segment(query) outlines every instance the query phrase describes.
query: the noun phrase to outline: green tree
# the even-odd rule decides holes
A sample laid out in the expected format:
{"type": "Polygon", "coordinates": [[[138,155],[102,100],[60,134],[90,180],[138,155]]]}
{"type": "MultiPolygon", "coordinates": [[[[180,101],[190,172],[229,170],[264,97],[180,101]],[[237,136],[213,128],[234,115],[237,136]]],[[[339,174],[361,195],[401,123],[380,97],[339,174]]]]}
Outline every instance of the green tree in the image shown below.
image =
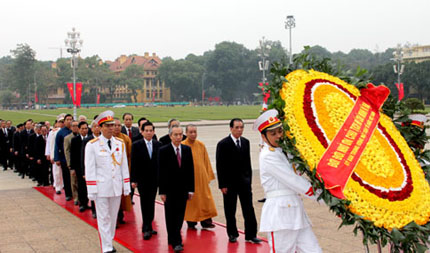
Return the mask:
{"type": "Polygon", "coordinates": [[[128,89],[130,89],[135,103],[137,100],[138,90],[142,89],[144,81],[144,71],[143,66],[133,64],[129,66],[120,74],[121,79],[121,83],[126,85],[128,89]]]}
{"type": "Polygon", "coordinates": [[[26,44],[18,44],[16,49],[11,50],[13,57],[13,62],[10,69],[12,77],[10,85],[11,90],[18,92],[22,101],[28,101],[31,95],[34,90],[35,89],[31,90],[31,86],[34,82],[34,66],[36,62],[35,55],[37,53],[26,44]]]}

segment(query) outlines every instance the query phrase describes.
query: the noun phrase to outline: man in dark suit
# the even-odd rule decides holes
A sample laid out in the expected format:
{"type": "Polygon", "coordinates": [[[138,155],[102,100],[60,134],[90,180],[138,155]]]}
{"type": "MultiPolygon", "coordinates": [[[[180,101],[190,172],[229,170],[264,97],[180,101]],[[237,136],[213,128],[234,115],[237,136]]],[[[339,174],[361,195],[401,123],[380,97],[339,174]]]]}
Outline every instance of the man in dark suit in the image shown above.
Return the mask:
{"type": "Polygon", "coordinates": [[[29,147],[29,144],[28,140],[30,135],[34,133],[33,126],[33,121],[30,119],[25,122],[25,128],[24,130],[20,132],[20,148],[21,148],[19,157],[21,160],[22,178],[24,178],[26,174],[27,175],[29,176],[29,167],[30,163],[28,151],[29,147]]]}
{"type": "Polygon", "coordinates": [[[21,153],[21,147],[20,132],[24,129],[24,125],[22,124],[18,124],[17,127],[16,131],[14,133],[13,138],[13,142],[12,144],[13,148],[14,162],[15,168],[14,172],[18,172],[21,177],[22,174],[22,165],[20,157],[21,156],[20,151],[21,153]]]}
{"type": "Polygon", "coordinates": [[[194,192],[194,170],[192,153],[190,147],[182,144],[183,131],[178,125],[174,125],[169,130],[169,135],[171,139],[171,144],[162,146],[159,151],[159,194],[162,201],[164,202],[165,210],[166,225],[168,234],[168,242],[173,248],[175,252],[179,252],[183,250],[182,238],[180,232],[184,219],[186,205],[187,199],[191,199],[194,192]]]}
{"type": "Polygon", "coordinates": [[[256,237],[257,231],[257,223],[252,202],[252,191],[251,187],[252,181],[252,173],[249,142],[246,138],[242,137],[244,126],[242,119],[235,118],[230,121],[230,128],[231,134],[218,142],[216,152],[216,167],[218,176],[219,186],[223,194],[224,209],[227,226],[227,232],[230,242],[236,242],[239,235],[237,230],[235,217],[237,202],[237,197],[239,197],[245,222],[245,238],[246,242],[259,243],[262,241],[256,237]]]}
{"type": "MultiPolygon", "coordinates": [[[[171,139],[169,135],[170,134],[167,134],[163,136],[158,140],[164,145],[171,143],[171,139]]],[[[168,121],[168,129],[175,125],[180,126],[180,121],[176,119],[173,118],[168,121]]],[[[184,134],[183,133],[182,140],[184,140],[186,139],[186,135],[184,134]]]]}
{"type": "Polygon", "coordinates": [[[48,129],[46,125],[42,125],[40,128],[40,135],[37,136],[35,140],[34,148],[34,152],[35,168],[36,173],[35,173],[38,184],[38,186],[48,186],[49,184],[49,162],[46,158],[45,153],[46,144],[48,132],[48,129]]]}
{"type": "Polygon", "coordinates": [[[121,128],[121,133],[125,134],[126,135],[132,140],[138,135],[140,134],[139,128],[137,127],[132,126],[134,117],[133,116],[131,113],[124,113],[122,117],[124,125],[121,128]]]}
{"type": "Polygon", "coordinates": [[[14,160],[13,143],[13,136],[16,130],[16,129],[13,125],[12,127],[12,122],[11,120],[7,120],[6,123],[6,127],[8,131],[10,138],[10,150],[9,148],[10,153],[8,159],[8,168],[9,166],[12,170],[14,167],[14,160]]]}
{"type": "Polygon", "coordinates": [[[143,238],[148,241],[151,238],[152,234],[156,234],[152,227],[152,222],[154,218],[155,199],[158,186],[158,151],[161,146],[161,143],[153,139],[155,127],[151,122],[147,121],[142,126],[143,138],[132,143],[131,164],[131,182],[133,188],[138,188],[140,195],[140,200],[143,225],[142,232],[144,233],[143,238]]]}
{"type": "Polygon", "coordinates": [[[34,133],[30,134],[28,138],[28,147],[29,165],[29,169],[30,177],[33,181],[37,181],[38,174],[35,157],[35,141],[36,139],[40,134],[42,124],[39,123],[35,125],[34,129],[34,133]]]}
{"type": "Polygon", "coordinates": [[[84,139],[88,137],[88,124],[83,121],[78,123],[79,134],[71,139],[70,150],[70,170],[75,171],[77,179],[78,189],[79,211],[81,212],[85,211],[88,207],[88,199],[87,195],[86,182],[84,176],[84,172],[82,169],[81,164],[83,163],[82,154],[82,144],[84,139]]]}
{"type": "Polygon", "coordinates": [[[1,128],[0,129],[0,157],[1,161],[0,162],[3,166],[3,170],[7,170],[8,164],[8,160],[10,152],[11,142],[11,135],[8,130],[6,126],[6,121],[1,119],[0,124],[1,128]]]}

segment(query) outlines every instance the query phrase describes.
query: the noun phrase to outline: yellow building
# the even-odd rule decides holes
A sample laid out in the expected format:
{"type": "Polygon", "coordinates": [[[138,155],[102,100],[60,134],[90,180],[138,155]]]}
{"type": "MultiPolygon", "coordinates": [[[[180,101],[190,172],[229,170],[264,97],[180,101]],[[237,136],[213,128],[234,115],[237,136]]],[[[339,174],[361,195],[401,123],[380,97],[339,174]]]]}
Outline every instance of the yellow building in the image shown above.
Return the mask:
{"type": "Polygon", "coordinates": [[[425,61],[430,60],[430,45],[425,45],[427,46],[415,46],[407,48],[403,48],[403,60],[407,62],[413,62],[417,63],[425,61]]]}
{"type": "Polygon", "coordinates": [[[116,88],[113,98],[114,102],[128,102],[131,97],[132,102],[140,103],[155,102],[170,102],[170,88],[166,88],[164,81],[157,80],[158,70],[162,62],[160,58],[154,53],[150,56],[147,52],[142,56],[135,56],[137,55],[128,56],[122,55],[112,62],[108,61],[106,62],[111,70],[117,74],[119,74],[132,64],[143,66],[144,72],[142,87],[138,92],[137,101],[133,101],[135,97],[132,97],[131,92],[126,85],[122,85],[116,88]]]}

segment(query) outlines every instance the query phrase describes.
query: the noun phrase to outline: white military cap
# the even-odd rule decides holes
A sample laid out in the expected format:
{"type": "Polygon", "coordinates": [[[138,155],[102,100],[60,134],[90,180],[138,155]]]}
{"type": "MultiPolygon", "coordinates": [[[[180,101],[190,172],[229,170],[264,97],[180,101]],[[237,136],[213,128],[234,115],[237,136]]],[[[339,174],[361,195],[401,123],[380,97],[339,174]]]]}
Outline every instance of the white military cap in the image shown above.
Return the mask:
{"type": "Polygon", "coordinates": [[[114,112],[110,110],[108,110],[99,114],[97,118],[95,120],[96,123],[101,126],[103,124],[114,124],[114,112]]]}
{"type": "Polygon", "coordinates": [[[58,121],[63,121],[64,119],[66,114],[64,113],[62,113],[58,115],[56,119],[58,121]]]}
{"type": "Polygon", "coordinates": [[[278,112],[276,109],[272,109],[266,111],[259,116],[254,123],[253,128],[253,130],[261,132],[266,129],[271,130],[280,127],[283,123],[277,118],[278,112]]]}

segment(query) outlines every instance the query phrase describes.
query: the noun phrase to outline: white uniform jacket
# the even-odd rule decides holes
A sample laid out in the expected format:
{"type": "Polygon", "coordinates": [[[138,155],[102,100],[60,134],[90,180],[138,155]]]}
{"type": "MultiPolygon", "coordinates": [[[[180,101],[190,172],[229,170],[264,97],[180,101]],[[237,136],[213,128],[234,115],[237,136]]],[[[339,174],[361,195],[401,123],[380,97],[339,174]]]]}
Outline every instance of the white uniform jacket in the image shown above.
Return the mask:
{"type": "Polygon", "coordinates": [[[58,132],[58,130],[61,128],[56,128],[54,129],[53,129],[49,132],[48,137],[46,142],[47,144],[45,148],[45,155],[47,156],[49,155],[53,161],[53,151],[55,147],[55,143],[56,135],[58,132]]]}
{"type": "Polygon", "coordinates": [[[108,140],[102,134],[99,137],[92,140],[85,146],[85,176],[88,193],[90,195],[95,194],[99,197],[108,197],[121,196],[121,194],[128,195],[130,192],[130,181],[127,157],[124,143],[121,139],[114,137],[111,138],[111,148],[110,150],[107,142],[108,140]]]}
{"type": "MultiPolygon", "coordinates": [[[[297,175],[283,152],[281,148],[270,148],[265,142],[259,157],[261,183],[263,187],[266,196],[266,200],[262,209],[260,225],[260,232],[267,232],[283,230],[299,230],[311,226],[310,221],[304,210],[303,203],[300,195],[308,196],[311,184],[306,179],[301,176],[297,175]]],[[[317,199],[313,195],[311,199],[317,199]]]]}

